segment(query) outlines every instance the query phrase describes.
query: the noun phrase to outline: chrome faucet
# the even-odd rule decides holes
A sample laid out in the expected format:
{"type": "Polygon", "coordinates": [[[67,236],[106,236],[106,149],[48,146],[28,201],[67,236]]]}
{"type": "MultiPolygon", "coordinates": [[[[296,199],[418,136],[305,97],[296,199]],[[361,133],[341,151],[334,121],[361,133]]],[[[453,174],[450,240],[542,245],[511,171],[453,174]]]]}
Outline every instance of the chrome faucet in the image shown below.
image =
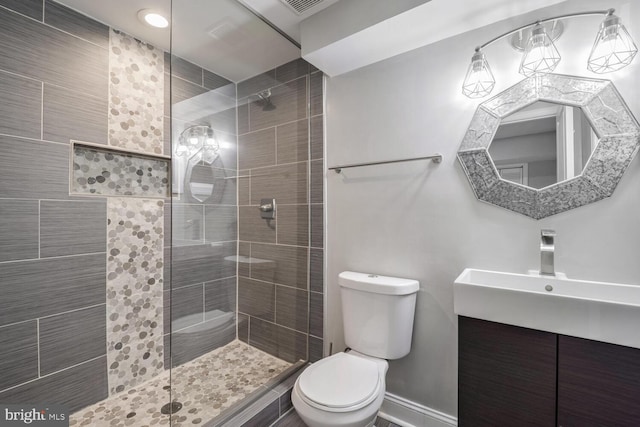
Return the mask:
{"type": "Polygon", "coordinates": [[[541,232],[541,241],[540,245],[541,257],[541,265],[540,274],[542,275],[555,276],[554,263],[554,240],[557,233],[553,230],[546,230],[542,229],[541,232]]]}

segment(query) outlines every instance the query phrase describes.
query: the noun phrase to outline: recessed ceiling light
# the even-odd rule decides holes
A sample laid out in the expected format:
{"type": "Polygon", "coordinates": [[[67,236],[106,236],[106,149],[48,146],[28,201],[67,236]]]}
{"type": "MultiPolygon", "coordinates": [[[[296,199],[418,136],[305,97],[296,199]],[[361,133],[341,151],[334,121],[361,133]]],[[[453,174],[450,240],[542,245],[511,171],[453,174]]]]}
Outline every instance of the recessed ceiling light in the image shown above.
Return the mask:
{"type": "Polygon", "coordinates": [[[166,18],[161,14],[157,11],[150,9],[143,9],[138,12],[138,18],[144,23],[150,26],[158,28],[165,28],[169,26],[169,22],[167,18],[166,18]]]}

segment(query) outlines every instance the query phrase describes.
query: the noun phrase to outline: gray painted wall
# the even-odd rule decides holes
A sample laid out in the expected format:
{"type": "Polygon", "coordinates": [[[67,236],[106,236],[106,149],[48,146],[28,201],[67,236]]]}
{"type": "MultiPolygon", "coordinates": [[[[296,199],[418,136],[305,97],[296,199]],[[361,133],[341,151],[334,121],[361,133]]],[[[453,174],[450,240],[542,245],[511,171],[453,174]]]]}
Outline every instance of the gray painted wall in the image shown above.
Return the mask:
{"type": "Polygon", "coordinates": [[[549,161],[531,162],[528,165],[528,185],[534,188],[538,188],[539,189],[552,184],[556,183],[557,179],[556,168],[556,162],[553,160],[549,161]]]}
{"type": "MultiPolygon", "coordinates": [[[[327,171],[327,274],[328,306],[325,351],[332,341],[334,351],[344,348],[341,309],[336,277],[344,269],[415,278],[421,282],[417,305],[412,353],[401,360],[392,361],[387,376],[387,391],[449,414],[457,413],[457,318],[453,311],[452,282],[465,267],[521,272],[539,268],[538,240],[541,227],[557,229],[556,269],[576,278],[640,284],[640,266],[636,260],[640,249],[640,160],[636,158],[611,199],[538,221],[477,201],[455,156],[478,102],[463,97],[460,87],[475,45],[500,33],[536,19],[576,11],[615,7],[636,39],[640,41],[640,29],[628,24],[640,21],[640,4],[630,1],[571,0],[563,4],[462,35],[326,81],[326,138],[328,167],[344,163],[381,160],[442,153],[445,157],[441,165],[419,162],[348,170],[339,175],[327,171]]],[[[556,72],[596,77],[586,71],[586,60],[601,18],[574,19],[557,45],[564,58],[556,72]]],[[[520,80],[517,70],[519,56],[502,41],[485,50],[498,81],[494,95],[520,80]]],[[[636,116],[640,116],[639,81],[640,59],[631,66],[606,78],[612,79],[636,116]]]]}
{"type": "Polygon", "coordinates": [[[504,164],[530,162],[548,160],[553,160],[557,157],[556,142],[556,132],[547,132],[530,135],[523,135],[493,140],[489,148],[489,153],[496,164],[504,164]]]}

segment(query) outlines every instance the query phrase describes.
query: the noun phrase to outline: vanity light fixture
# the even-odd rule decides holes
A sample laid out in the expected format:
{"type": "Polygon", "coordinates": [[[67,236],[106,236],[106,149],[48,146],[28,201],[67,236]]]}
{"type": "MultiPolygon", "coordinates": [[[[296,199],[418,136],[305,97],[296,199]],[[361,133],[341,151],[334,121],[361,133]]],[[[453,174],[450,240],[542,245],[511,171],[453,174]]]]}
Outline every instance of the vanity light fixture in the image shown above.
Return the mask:
{"type": "Polygon", "coordinates": [[[463,86],[463,93],[470,98],[481,98],[487,96],[493,89],[495,85],[495,79],[491,71],[488,63],[484,54],[477,48],[472,58],[471,63],[467,72],[463,86]]]}
{"type": "Polygon", "coordinates": [[[139,11],[137,15],[140,21],[141,21],[147,25],[157,28],[165,28],[169,26],[169,22],[167,18],[157,11],[152,9],[143,9],[139,11]]]}
{"type": "Polygon", "coordinates": [[[553,42],[547,33],[545,27],[538,23],[533,29],[532,34],[527,43],[527,45],[520,64],[519,72],[527,77],[537,73],[548,73],[553,71],[561,60],[561,57],[553,42]]]}
{"type": "Polygon", "coordinates": [[[600,26],[599,30],[588,60],[588,69],[593,72],[599,74],[611,72],[619,70],[630,64],[637,53],[638,50],[633,40],[624,26],[621,22],[620,18],[613,14],[614,10],[610,9],[600,26]]]}
{"type": "Polygon", "coordinates": [[[481,98],[490,94],[496,84],[485,56],[482,52],[484,48],[504,38],[530,29],[531,34],[527,41],[519,69],[520,73],[527,76],[552,72],[561,60],[561,56],[553,42],[562,33],[562,28],[557,21],[570,18],[597,15],[606,15],[601,24],[589,58],[587,68],[591,71],[599,74],[617,71],[630,64],[636,55],[637,47],[618,16],[614,15],[615,9],[583,12],[558,16],[534,22],[520,27],[500,35],[477,47],[473,56],[462,87],[463,94],[470,98],[481,98]],[[560,30],[550,34],[545,23],[553,23],[552,30],[560,30]]]}

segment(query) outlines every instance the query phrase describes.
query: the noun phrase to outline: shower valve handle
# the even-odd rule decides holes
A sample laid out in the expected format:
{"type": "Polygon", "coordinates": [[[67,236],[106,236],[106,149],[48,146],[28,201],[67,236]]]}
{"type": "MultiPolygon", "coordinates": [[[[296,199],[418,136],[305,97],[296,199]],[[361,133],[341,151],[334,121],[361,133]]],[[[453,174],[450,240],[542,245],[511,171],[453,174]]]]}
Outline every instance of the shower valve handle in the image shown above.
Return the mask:
{"type": "Polygon", "coordinates": [[[275,219],[276,215],[276,203],[275,199],[261,199],[259,207],[260,213],[262,219],[275,219]]]}

